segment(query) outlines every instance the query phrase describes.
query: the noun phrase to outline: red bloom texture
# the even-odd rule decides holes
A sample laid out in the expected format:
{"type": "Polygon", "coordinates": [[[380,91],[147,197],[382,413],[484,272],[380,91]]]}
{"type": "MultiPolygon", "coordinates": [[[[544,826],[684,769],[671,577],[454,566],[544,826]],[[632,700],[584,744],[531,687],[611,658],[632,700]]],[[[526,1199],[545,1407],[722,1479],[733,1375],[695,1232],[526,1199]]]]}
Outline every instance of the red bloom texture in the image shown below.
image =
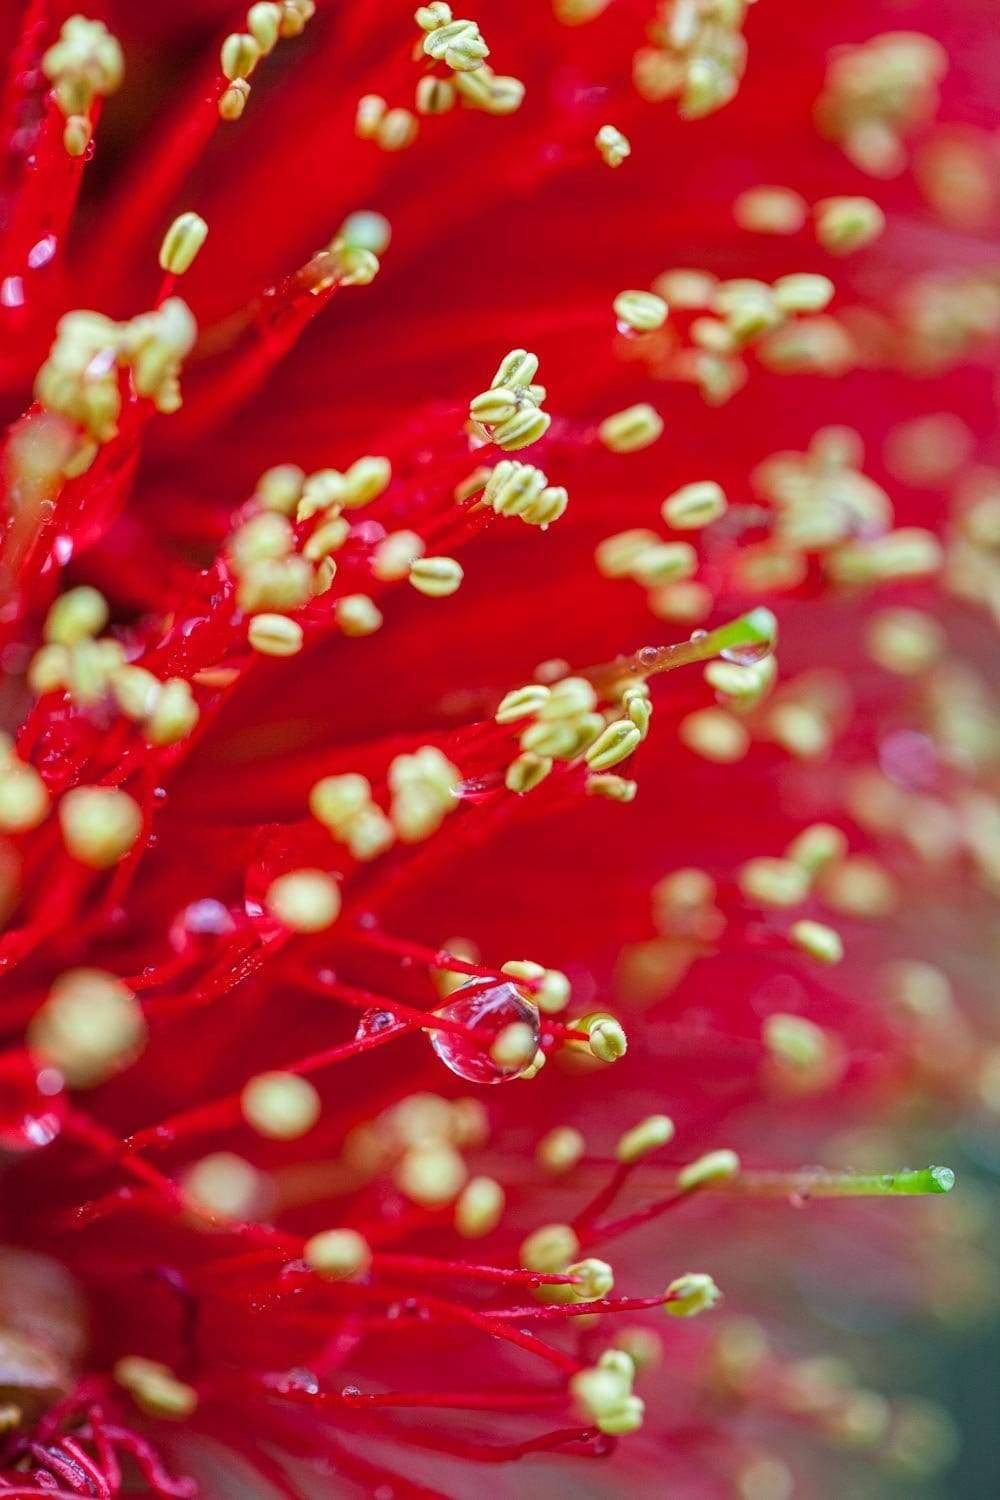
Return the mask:
{"type": "Polygon", "coordinates": [[[2,400],[0,863],[0,1496],[437,1497],[640,1494],[760,1500],[861,1494],[863,1465],[912,1485],[949,1458],[948,1419],[926,1403],[876,1393],[865,1327],[915,1308],[946,1318],[989,1296],[973,1215],[936,1159],[949,1120],[1000,1108],[1000,1064],[983,976],[1000,870],[1000,716],[987,671],[1000,609],[1000,472],[990,468],[1000,291],[993,1],[479,0],[472,20],[445,3],[97,1],[81,16],[60,0],[5,0],[0,26],[10,64],[0,106],[0,393],[2,400]]]}

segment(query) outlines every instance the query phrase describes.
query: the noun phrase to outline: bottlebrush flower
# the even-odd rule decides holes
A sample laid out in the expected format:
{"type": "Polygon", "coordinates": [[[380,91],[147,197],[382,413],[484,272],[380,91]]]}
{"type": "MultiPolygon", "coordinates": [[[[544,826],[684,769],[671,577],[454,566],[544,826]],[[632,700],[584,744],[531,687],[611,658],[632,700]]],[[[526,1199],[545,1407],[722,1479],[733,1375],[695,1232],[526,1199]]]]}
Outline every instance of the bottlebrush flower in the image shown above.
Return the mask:
{"type": "Polygon", "coordinates": [[[278,3],[110,5],[95,16],[32,0],[2,13],[12,61],[2,106],[3,558],[4,745],[0,779],[2,1262],[0,1495],[473,1495],[481,1490],[763,1497],[840,1492],[802,1432],[922,1472],[947,1455],[949,1427],[931,1407],[885,1402],[833,1358],[809,1357],[809,1312],[851,1298],[940,1307],[982,1273],[961,1221],[930,1206],[810,1202],[947,1192],[947,1168],[895,1169],[934,1138],[910,1105],[998,1108],[1000,1066],[976,972],[1000,867],[996,780],[1000,719],[984,670],[997,614],[1000,477],[990,468],[990,366],[1000,321],[984,7],[947,20],[921,0],[800,9],[741,0],[483,0],[473,20],[432,5],[278,3]]]}

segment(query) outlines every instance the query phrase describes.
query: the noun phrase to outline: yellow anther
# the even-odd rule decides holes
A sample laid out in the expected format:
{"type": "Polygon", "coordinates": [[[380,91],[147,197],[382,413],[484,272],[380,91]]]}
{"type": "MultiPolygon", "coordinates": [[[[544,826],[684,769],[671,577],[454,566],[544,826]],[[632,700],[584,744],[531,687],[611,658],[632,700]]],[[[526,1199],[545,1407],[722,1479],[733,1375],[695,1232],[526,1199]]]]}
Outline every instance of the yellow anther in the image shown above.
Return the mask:
{"type": "Polygon", "coordinates": [[[287,617],[276,613],[265,612],[256,615],[249,623],[247,631],[248,642],[253,650],[261,654],[283,657],[297,654],[302,650],[304,636],[301,625],[287,617]]]}
{"type": "MultiPolygon", "coordinates": [[[[641,1326],[635,1326],[619,1329],[616,1335],[616,1349],[607,1351],[606,1354],[622,1351],[630,1358],[637,1373],[656,1368],[662,1359],[663,1350],[661,1340],[655,1331],[641,1326]]],[[[602,1355],[602,1361],[606,1356],[602,1355]]]]}
{"type": "Polygon", "coordinates": [[[248,33],[240,33],[232,32],[225,38],[220,51],[220,66],[224,77],[231,82],[240,79],[246,79],[250,77],[261,57],[261,48],[253,36],[248,33]]]}
{"type": "Polygon", "coordinates": [[[620,1368],[597,1365],[580,1371],[571,1377],[569,1384],[575,1407],[583,1420],[596,1424],[601,1431],[609,1435],[624,1435],[641,1428],[645,1403],[631,1392],[631,1377],[620,1368]]]}
{"type": "Polygon", "coordinates": [[[431,76],[425,76],[418,81],[416,91],[415,102],[417,113],[425,115],[440,115],[452,109],[456,101],[456,91],[454,86],[449,80],[431,76]]]}
{"type": "Polygon", "coordinates": [[[528,403],[494,428],[492,435],[494,442],[504,451],[517,451],[533,444],[541,439],[547,431],[551,423],[551,415],[528,403]]]}
{"type": "Polygon", "coordinates": [[[311,1130],[320,1117],[321,1101],[318,1092],[308,1080],[288,1072],[275,1071],[260,1074],[249,1080],[241,1092],[240,1103],[244,1118],[258,1134],[272,1139],[283,1140],[298,1139],[311,1130]]]}
{"type": "Polygon", "coordinates": [[[636,1373],[636,1363],[625,1349],[616,1347],[605,1350],[598,1359],[597,1368],[603,1370],[609,1370],[620,1377],[631,1385],[636,1373]]]}
{"type": "Polygon", "coordinates": [[[600,128],[595,137],[595,145],[604,162],[611,168],[618,168],[628,157],[632,150],[630,141],[617,127],[607,124],[600,128]]]}
{"type": "Polygon", "coordinates": [[[721,708],[707,708],[688,715],[678,725],[679,738],[685,746],[703,759],[722,764],[730,764],[740,760],[748,753],[750,741],[745,725],[721,708]]]}
{"type": "Polygon", "coordinates": [[[645,333],[661,328],[665,322],[668,314],[668,305],[663,299],[654,293],[640,290],[624,290],[614,298],[613,307],[618,322],[637,332],[645,333]]]}
{"type": "Polygon", "coordinates": [[[67,591],[58,597],[51,606],[46,617],[43,634],[46,641],[64,646],[73,646],[76,642],[98,635],[108,622],[109,612],[107,602],[99,591],[89,586],[83,585],[67,591]]]}
{"type": "Polygon", "coordinates": [[[602,421],[598,429],[598,435],[602,444],[611,451],[618,453],[638,451],[655,443],[662,434],[664,425],[662,419],[652,406],[646,403],[641,403],[613,414],[602,421]]]}
{"type": "Polygon", "coordinates": [[[556,683],[536,710],[539,720],[557,720],[588,712],[594,709],[597,703],[597,695],[592,685],[587,679],[579,677],[566,677],[556,683]]]}
{"type": "Polygon", "coordinates": [[[518,397],[514,391],[505,387],[498,387],[481,393],[472,399],[469,408],[470,419],[486,425],[491,425],[502,422],[517,412],[519,405],[518,397]]]}
{"type": "Polygon", "coordinates": [[[335,239],[344,245],[366,250],[379,257],[389,248],[392,233],[390,221],[382,214],[371,210],[358,210],[346,216],[335,239]]]}
{"type": "Polygon", "coordinates": [[[70,657],[66,647],[51,643],[42,647],[34,654],[29,665],[27,676],[28,685],[33,693],[39,696],[63,689],[67,686],[70,657]]]}
{"type": "Polygon", "coordinates": [[[587,1145],[581,1131],[569,1126],[561,1126],[554,1128],[541,1138],[536,1148],[535,1158],[539,1165],[553,1175],[562,1175],[572,1170],[580,1161],[587,1145]]]}
{"type": "MultiPolygon", "coordinates": [[[[481,1100],[472,1096],[450,1101],[449,1116],[449,1131],[452,1142],[461,1149],[477,1149],[487,1145],[490,1137],[490,1122],[489,1115],[481,1100]]],[[[456,943],[462,945],[462,939],[452,939],[445,945],[448,951],[454,952],[456,943]]]]}
{"type": "Polygon", "coordinates": [[[461,565],[452,557],[425,557],[414,560],[409,569],[409,581],[417,591],[431,598],[446,597],[456,592],[460,586],[464,575],[461,565]]]}
{"type": "Polygon", "coordinates": [[[726,513],[727,500],[723,488],[709,477],[692,484],[684,484],[665,499],[661,508],[664,520],[677,531],[692,531],[711,522],[726,513]]]}
{"type": "MultiPolygon", "coordinates": [[[[303,545],[302,554],[310,562],[321,562],[329,558],[330,554],[340,549],[346,542],[350,534],[350,525],[344,517],[337,516],[320,524],[303,545]]],[[[332,563],[331,582],[336,570],[336,565],[332,563]]]]}
{"type": "Polygon", "coordinates": [[[198,1409],[198,1392],[191,1386],[179,1380],[167,1365],[138,1356],[125,1356],[117,1361],[113,1368],[114,1380],[130,1394],[137,1407],[152,1418],[182,1421],[188,1418],[198,1409]]]}
{"type": "Polygon", "coordinates": [[[495,1179],[484,1176],[476,1176],[469,1180],[461,1192],[455,1204],[455,1228],[463,1238],[472,1239],[483,1237],[491,1232],[500,1221],[505,1207],[505,1194],[503,1188],[495,1179]]]}
{"type": "Polygon", "coordinates": [[[820,881],[821,898],[835,910],[847,915],[873,919],[889,915],[897,906],[899,893],[895,882],[886,870],[874,860],[865,856],[853,856],[839,864],[835,864],[823,872],[820,881]]]}
{"type": "Polygon", "coordinates": [[[761,856],[749,861],[741,867],[738,876],[739,885],[745,897],[749,900],[767,906],[786,907],[798,904],[808,895],[810,883],[810,872],[791,860],[761,856]]]}
{"type": "Polygon", "coordinates": [[[654,281],[654,289],[673,307],[691,310],[706,309],[714,305],[715,291],[719,281],[712,273],[697,269],[679,268],[662,272],[654,281]]]}
{"type": "Polygon", "coordinates": [[[818,274],[804,273],[794,273],[779,278],[774,284],[773,290],[776,305],[783,313],[818,313],[827,308],[837,289],[829,278],[818,274]]]}
{"type": "Polygon", "coordinates": [[[208,226],[205,220],[196,213],[188,211],[177,216],[169,227],[160,246],[159,263],[162,270],[173,275],[183,275],[194,262],[207,237],[208,226]]]}
{"type": "Polygon", "coordinates": [[[550,689],[542,684],[529,684],[524,687],[513,690],[502,699],[495,713],[495,721],[499,724],[513,723],[535,714],[544,707],[550,696],[550,689]]]}
{"type": "Polygon", "coordinates": [[[670,1283],[666,1291],[664,1305],[667,1312],[674,1317],[690,1317],[713,1308],[721,1298],[721,1292],[711,1276],[704,1273],[687,1273],[670,1283]]]}
{"type": "Polygon", "coordinates": [[[391,464],[387,458],[380,456],[365,456],[355,461],[343,475],[343,490],[339,501],[347,509],[363,507],[382,494],[391,482],[391,464]]]}
{"type": "Polygon", "coordinates": [[[646,587],[653,587],[689,578],[697,571],[698,557],[693,547],[687,542],[658,542],[639,553],[629,570],[630,576],[646,587]]]}
{"type": "Polygon", "coordinates": [[[584,1022],[577,1023],[577,1028],[587,1030],[589,1039],[589,1049],[592,1055],[601,1062],[610,1063],[618,1060],[626,1054],[628,1044],[626,1033],[620,1023],[612,1018],[602,1017],[589,1026],[584,1022]]]}
{"type": "Polygon", "coordinates": [[[429,4],[419,6],[414,14],[414,19],[417,25],[425,32],[432,32],[452,21],[452,11],[450,5],[441,0],[432,0],[429,4]]]}
{"type": "Polygon", "coordinates": [[[629,803],[635,799],[638,789],[638,782],[613,774],[590,774],[586,780],[585,787],[587,794],[620,803],[629,803]]]}
{"type": "Polygon", "coordinates": [[[182,678],[172,678],[167,680],[156,694],[146,722],[146,737],[151,744],[162,746],[172,745],[188,737],[197,725],[199,717],[199,709],[187,680],[182,678]]]}
{"type": "Polygon", "coordinates": [[[63,145],[66,152],[70,157],[77,158],[83,156],[90,144],[93,134],[93,127],[89,118],[84,114],[70,114],[66,121],[63,132],[63,145]]]}
{"type": "MultiPolygon", "coordinates": [[[[488,475],[483,496],[499,515],[525,515],[542,496],[547,485],[547,475],[535,466],[506,458],[500,461],[488,475]]],[[[490,398],[509,396],[509,391],[503,389],[489,392],[490,398]]]]}
{"type": "Polygon", "coordinates": [[[775,301],[772,290],[766,283],[746,278],[721,282],[716,290],[714,309],[724,317],[726,328],[738,347],[758,338],[781,323],[782,314],[775,301]]]}
{"type": "Polygon", "coordinates": [[[820,243],[828,252],[838,255],[848,254],[867,245],[880,236],[885,227],[885,215],[879,206],[870,198],[860,196],[829,198],[818,203],[815,208],[816,234],[820,243]]]}
{"type": "Polygon", "coordinates": [[[583,24],[597,18],[608,8],[612,0],[554,0],[553,8],[557,20],[566,25],[583,24]]]}
{"type": "Polygon", "coordinates": [[[522,1241],[519,1251],[519,1263],[528,1270],[542,1273],[562,1273],[578,1252],[581,1245],[576,1231],[567,1223],[552,1223],[536,1229],[522,1241]]]}
{"type": "Polygon", "coordinates": [[[400,1190],[409,1198],[422,1206],[430,1208],[440,1207],[455,1198],[465,1183],[468,1172],[463,1159],[453,1147],[442,1142],[432,1142],[411,1147],[403,1156],[396,1170],[395,1181],[400,1190]]]}
{"type": "Polygon", "coordinates": [[[766,1018],[762,1029],[763,1041],[774,1061],[788,1077],[788,1081],[800,1087],[812,1088],[825,1085],[831,1078],[831,1066],[835,1060],[835,1052],[826,1031],[806,1018],[794,1014],[776,1013],[766,1018]]]}
{"type": "Polygon", "coordinates": [[[67,791],[60,800],[58,814],[63,839],[69,853],[82,864],[94,869],[107,869],[126,855],[136,843],[142,831],[142,813],[137,803],[125,792],[112,787],[82,786],[67,791]]]}
{"type": "Polygon", "coordinates": [[[866,643],[869,653],[876,662],[887,670],[903,676],[912,676],[922,673],[939,660],[945,648],[946,638],[943,629],[933,617],[924,611],[906,608],[880,610],[869,622],[866,633],[866,643]]]}
{"type": "Polygon", "coordinates": [[[771,738],[790,753],[803,759],[809,759],[822,755],[830,745],[831,739],[830,725],[825,718],[808,705],[789,701],[777,704],[770,710],[767,722],[767,731],[771,738]]]}
{"type": "Polygon", "coordinates": [[[734,218],[740,227],[751,232],[772,235],[792,235],[801,230],[806,222],[808,206],[799,193],[785,187],[761,186],[749,189],[738,196],[733,205],[734,218]]]}
{"type": "Polygon", "coordinates": [[[892,1006],[911,1019],[941,1019],[952,1013],[954,1006],[954,992],[950,981],[940,969],[923,961],[903,959],[885,965],[881,972],[882,985],[887,999],[892,1006]]]}
{"type": "Polygon", "coordinates": [[[704,670],[704,678],[716,691],[722,700],[734,700],[743,709],[751,707],[763,697],[773,684],[776,673],[776,665],[772,656],[763,661],[745,666],[739,664],[719,661],[709,663],[704,670]]]}
{"type": "Polygon", "coordinates": [[[346,1280],[365,1275],[370,1268],[372,1257],[371,1250],[365,1238],[355,1230],[344,1228],[322,1231],[311,1237],[304,1246],[303,1257],[308,1265],[324,1280],[346,1280]]]}
{"type": "Polygon", "coordinates": [[[248,1160],[232,1152],[220,1151],[204,1157],[187,1169],[182,1176],[183,1191],[193,1211],[201,1217],[226,1221],[244,1221],[256,1215],[267,1195],[267,1180],[248,1160]]]}
{"type": "Polygon", "coordinates": [[[323,469],[314,472],[305,478],[300,501],[296,509],[296,518],[299,522],[309,519],[321,511],[329,511],[332,517],[337,516],[345,498],[347,488],[345,476],[337,469],[323,469]]]}
{"type": "Polygon", "coordinates": [[[32,1017],[27,1029],[27,1044],[32,1053],[58,1069],[73,1088],[92,1088],[129,1064],[141,1050],[146,1040],[146,1021],[131,991],[115,977],[97,969],[76,969],[62,974],[53,985],[48,997],[32,1017]]]}
{"type": "Polygon", "coordinates": [[[491,54],[475,22],[461,19],[457,19],[436,27],[425,35],[423,42],[423,52],[436,60],[442,60],[456,72],[472,71],[481,67],[485,58],[491,54]]]}
{"type": "Polygon", "coordinates": [[[341,910],[341,899],[339,885],[323,871],[315,869],[300,869],[279,876],[269,885],[264,902],[268,913],[290,931],[309,934],[327,930],[336,920],[341,910]]]}
{"type": "Polygon", "coordinates": [[[740,1159],[735,1152],[729,1149],[719,1149],[707,1153],[688,1164],[678,1173],[677,1185],[680,1192],[689,1192],[704,1187],[731,1181],[738,1175],[741,1169],[740,1159]]]}
{"type": "Polygon", "coordinates": [[[898,529],[873,540],[841,545],[826,556],[826,569],[835,582],[848,585],[871,584],[923,576],[936,572],[943,563],[943,553],[940,542],[932,532],[916,527],[898,529]]]}
{"type": "Polygon", "coordinates": [[[632,576],[641,557],[648,551],[657,546],[659,539],[655,533],[645,529],[637,528],[609,536],[600,542],[595,551],[595,559],[598,570],[605,578],[616,578],[632,576]]]}
{"type": "Polygon", "coordinates": [[[609,724],[585,752],[586,763],[596,772],[609,770],[630,756],[636,749],[642,738],[640,729],[628,719],[618,719],[609,724]]]}
{"type": "Polygon", "coordinates": [[[525,752],[517,757],[508,767],[505,776],[505,784],[508,790],[517,793],[525,793],[533,789],[550,774],[553,766],[553,758],[532,752],[525,752]]]}
{"type": "Polygon", "coordinates": [[[538,357],[532,353],[523,349],[513,349],[504,356],[491,382],[491,388],[506,387],[517,390],[529,387],[534,380],[539,367],[538,357]]]}
{"type": "Polygon", "coordinates": [[[348,243],[338,236],[322,251],[315,257],[317,291],[334,284],[344,287],[369,285],[380,272],[379,258],[371,251],[359,245],[348,243]]]}
{"type": "Polygon", "coordinates": [[[265,510],[278,513],[285,516],[292,516],[301,497],[306,475],[301,468],[292,464],[281,464],[266,470],[256,482],[255,497],[265,510]]]}
{"type": "Polygon", "coordinates": [[[358,102],[355,118],[355,134],[362,139],[374,139],[387,109],[386,99],[374,94],[366,94],[358,102]]]}
{"type": "Polygon", "coordinates": [[[617,1159],[623,1163],[633,1163],[668,1143],[675,1135],[675,1128],[671,1118],[660,1114],[648,1117],[626,1132],[619,1138],[616,1149],[617,1159]]]}
{"type": "Polygon", "coordinates": [[[234,571],[239,574],[246,572],[256,562],[283,558],[292,551],[295,539],[293,529],[286,516],[273,511],[265,511],[243,523],[226,541],[226,551],[234,571]]]}
{"type": "Polygon", "coordinates": [[[345,840],[352,855],[362,862],[370,861],[389,848],[395,842],[396,830],[380,808],[373,804],[361,810],[351,822],[344,835],[345,840]]]}
{"type": "Polygon", "coordinates": [[[128,718],[136,722],[143,722],[151,715],[156,705],[162,686],[158,679],[146,669],[130,664],[117,667],[112,673],[110,685],[112,694],[121,712],[128,718]]]}
{"type": "Polygon", "coordinates": [[[396,107],[387,110],[381,117],[374,132],[374,138],[379,147],[385,152],[396,152],[406,149],[414,143],[419,132],[419,122],[417,116],[407,108],[396,107]]]}
{"type": "Polygon", "coordinates": [[[263,55],[269,54],[275,46],[281,33],[282,10],[280,6],[267,0],[261,0],[249,8],[246,19],[248,31],[256,42],[263,55]]]}
{"type": "Polygon", "coordinates": [[[833,861],[841,859],[847,854],[848,845],[847,838],[841,830],[831,825],[821,823],[808,826],[790,843],[786,851],[786,858],[798,865],[812,878],[833,861]]]}
{"type": "Polygon", "coordinates": [[[424,540],[414,531],[401,530],[388,535],[374,547],[372,558],[372,571],[374,576],[382,581],[393,581],[407,577],[412,563],[422,555],[424,550],[424,540]]]}
{"type": "Polygon", "coordinates": [[[107,96],[117,91],[124,77],[124,57],[119,43],[102,22],[78,14],[70,17],[63,23],[58,40],[43,54],[41,61],[42,72],[52,85],[58,106],[65,116],[85,114],[96,96],[107,96]]]}
{"type": "Polygon", "coordinates": [[[368,596],[360,593],[342,596],[334,605],[334,612],[337,623],[342,633],[349,637],[362,637],[370,635],[378,631],[383,623],[383,617],[373,600],[368,596]]]}
{"type": "Polygon", "coordinates": [[[596,1258],[589,1257],[583,1260],[570,1264],[565,1272],[578,1278],[580,1284],[572,1288],[572,1297],[574,1301],[589,1301],[603,1299],[614,1287],[614,1276],[612,1268],[607,1262],[596,1258]]]}
{"type": "Polygon", "coordinates": [[[545,529],[564,514],[568,506],[569,496],[565,487],[548,485],[541,493],[522,513],[522,519],[527,523],[545,529]]]}
{"type": "Polygon", "coordinates": [[[293,37],[301,35],[308,21],[314,16],[316,9],[315,0],[281,0],[282,6],[282,16],[281,33],[282,37],[293,37]]]}
{"type": "Polygon", "coordinates": [[[527,1066],[533,1057],[536,1049],[536,1043],[534,1031],[526,1022],[515,1021],[504,1027],[496,1037],[490,1049],[490,1055],[500,1068],[507,1070],[521,1069],[527,1066]]]}
{"type": "Polygon", "coordinates": [[[25,832],[39,825],[48,814],[50,804],[49,795],[44,782],[33,766],[5,756],[0,759],[0,832],[7,833],[25,832]]]}
{"type": "Polygon", "coordinates": [[[234,122],[241,117],[250,93],[250,85],[244,78],[233,81],[221,94],[218,103],[218,113],[225,122],[234,122]]]}
{"type": "Polygon", "coordinates": [[[553,969],[545,969],[533,994],[534,1001],[541,1013],[550,1015],[562,1013],[568,1005],[571,997],[571,986],[568,977],[561,971],[553,969]]]}
{"type": "Polygon", "coordinates": [[[636,696],[630,699],[626,705],[629,720],[638,728],[643,739],[647,737],[652,714],[652,705],[648,699],[636,696]]]}

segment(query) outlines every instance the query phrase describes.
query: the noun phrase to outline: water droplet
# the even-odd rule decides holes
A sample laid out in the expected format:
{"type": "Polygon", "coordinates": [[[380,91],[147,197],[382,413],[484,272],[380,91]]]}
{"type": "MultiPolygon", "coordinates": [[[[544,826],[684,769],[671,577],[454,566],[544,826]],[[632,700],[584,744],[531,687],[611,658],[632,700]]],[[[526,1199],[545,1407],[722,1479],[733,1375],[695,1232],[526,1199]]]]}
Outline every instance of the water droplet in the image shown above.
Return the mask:
{"type": "Polygon", "coordinates": [[[768,657],[772,651],[771,643],[764,641],[747,644],[743,646],[724,648],[720,651],[720,656],[727,661],[744,667],[755,665],[768,657]]]}
{"type": "Polygon", "coordinates": [[[48,1144],[60,1134],[65,1113],[64,1082],[61,1074],[53,1068],[38,1069],[25,1052],[5,1056],[0,1063],[0,1151],[21,1153],[35,1150],[48,1144]]]}
{"type": "Polygon", "coordinates": [[[204,898],[191,903],[180,911],[171,926],[169,936],[170,943],[175,952],[196,955],[208,955],[216,945],[218,939],[226,938],[236,931],[236,924],[230,911],[223,903],[213,898],[204,898]]]}
{"type": "Polygon", "coordinates": [[[641,665],[647,667],[652,667],[656,665],[659,655],[658,648],[651,646],[647,646],[640,649],[638,653],[638,659],[641,665]]]}
{"type": "Polygon", "coordinates": [[[441,1061],[457,1076],[480,1084],[494,1084],[516,1078],[530,1065],[538,1044],[540,1027],[538,1009],[510,982],[472,981],[458,989],[448,1004],[437,1011],[437,1015],[463,1024],[476,1033],[467,1037],[452,1031],[429,1032],[431,1044],[441,1061]],[[529,1028],[533,1044],[526,1052],[525,1060],[517,1066],[503,1066],[491,1056],[490,1047],[502,1031],[518,1022],[529,1028]]]}
{"type": "Polygon", "coordinates": [[[705,639],[708,635],[708,630],[701,628],[697,628],[691,632],[689,639],[693,642],[699,641],[705,639]]]}
{"type": "Polygon", "coordinates": [[[355,1034],[355,1040],[362,1040],[386,1031],[397,1024],[396,1017],[389,1011],[373,1008],[363,1013],[358,1023],[355,1034]]]}

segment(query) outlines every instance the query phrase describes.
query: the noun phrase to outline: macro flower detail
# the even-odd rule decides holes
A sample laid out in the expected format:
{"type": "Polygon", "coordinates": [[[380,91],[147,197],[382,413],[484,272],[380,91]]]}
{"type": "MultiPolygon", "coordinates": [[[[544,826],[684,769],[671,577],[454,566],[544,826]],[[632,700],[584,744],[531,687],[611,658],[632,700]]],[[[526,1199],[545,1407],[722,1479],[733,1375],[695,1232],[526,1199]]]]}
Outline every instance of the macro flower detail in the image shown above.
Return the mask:
{"type": "Polygon", "coordinates": [[[946,1165],[952,1123],[1000,1111],[1000,1049],[983,982],[1000,872],[1000,710],[989,669],[1000,606],[1000,473],[989,463],[1000,296],[994,151],[974,6],[961,27],[921,0],[855,0],[802,15],[776,0],[481,0],[470,18],[445,3],[102,4],[96,17],[47,0],[11,1],[0,20],[10,59],[0,101],[0,488],[0,1174],[0,1496],[405,1497],[586,1493],[772,1500],[934,1477],[955,1451],[950,1417],[923,1397],[879,1392],[878,1349],[858,1331],[916,1312],[956,1320],[990,1304],[991,1268],[946,1165]]]}

